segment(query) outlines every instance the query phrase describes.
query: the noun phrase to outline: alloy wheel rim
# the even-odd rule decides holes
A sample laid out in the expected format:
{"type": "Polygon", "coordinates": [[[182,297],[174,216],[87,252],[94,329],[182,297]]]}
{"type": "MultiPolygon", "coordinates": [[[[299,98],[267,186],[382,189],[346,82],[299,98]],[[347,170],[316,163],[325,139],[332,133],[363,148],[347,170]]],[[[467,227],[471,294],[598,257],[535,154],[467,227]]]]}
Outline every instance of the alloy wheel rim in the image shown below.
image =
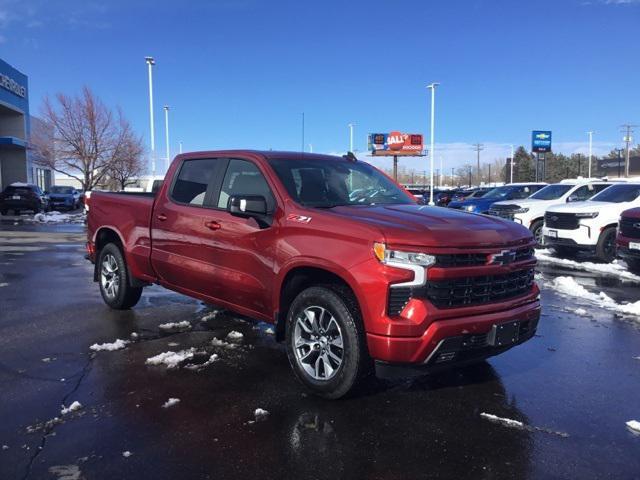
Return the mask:
{"type": "Polygon", "coordinates": [[[310,377],[317,381],[327,381],[335,376],[343,362],[344,354],[344,347],[342,331],[335,317],[325,308],[318,306],[311,306],[306,308],[296,317],[293,338],[295,357],[298,364],[310,377]]]}
{"type": "Polygon", "coordinates": [[[109,299],[113,299],[118,295],[120,278],[118,264],[115,258],[111,253],[104,256],[101,266],[101,284],[106,295],[109,299]]]}

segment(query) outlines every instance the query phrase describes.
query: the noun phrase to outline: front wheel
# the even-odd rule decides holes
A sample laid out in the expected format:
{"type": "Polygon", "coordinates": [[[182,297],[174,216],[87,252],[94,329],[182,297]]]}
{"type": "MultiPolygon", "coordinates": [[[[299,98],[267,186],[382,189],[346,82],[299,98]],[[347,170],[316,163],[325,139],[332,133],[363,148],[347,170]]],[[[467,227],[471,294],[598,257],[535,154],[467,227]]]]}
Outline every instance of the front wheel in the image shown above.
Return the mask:
{"type": "Polygon", "coordinates": [[[615,249],[616,227],[610,227],[601,232],[596,248],[596,255],[598,259],[604,262],[608,263],[612,262],[615,258],[615,249]]]}
{"type": "Polygon", "coordinates": [[[544,224],[544,220],[539,220],[532,223],[530,227],[530,230],[532,233],[536,242],[536,247],[542,247],[544,243],[543,228],[544,224]]]}
{"type": "Polygon", "coordinates": [[[286,328],[287,354],[293,370],[299,380],[315,394],[330,399],[336,399],[353,392],[373,371],[373,363],[368,353],[365,335],[358,306],[352,293],[344,288],[325,286],[309,287],[300,293],[291,304],[287,317],[286,328]]]}
{"type": "Polygon", "coordinates": [[[142,293],[142,287],[132,287],[129,282],[128,273],[123,255],[119,247],[113,243],[108,243],[100,252],[98,263],[100,292],[105,303],[111,308],[119,310],[126,310],[136,305],[140,298],[142,293]]]}

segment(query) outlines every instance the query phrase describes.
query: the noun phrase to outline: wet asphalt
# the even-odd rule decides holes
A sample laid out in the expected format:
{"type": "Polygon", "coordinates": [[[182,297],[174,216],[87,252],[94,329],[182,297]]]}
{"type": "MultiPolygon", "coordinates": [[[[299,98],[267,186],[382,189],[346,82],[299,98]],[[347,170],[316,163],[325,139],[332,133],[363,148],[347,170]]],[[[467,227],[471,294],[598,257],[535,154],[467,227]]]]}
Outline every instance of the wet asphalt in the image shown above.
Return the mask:
{"type": "MultiPolygon", "coordinates": [[[[92,279],[92,266],[83,259],[83,225],[27,225],[5,221],[0,226],[0,465],[0,479],[249,478],[360,479],[466,478],[483,479],[514,478],[640,478],[640,437],[627,429],[624,422],[640,419],[640,341],[640,322],[542,288],[543,313],[536,338],[480,365],[436,375],[404,378],[399,374],[372,384],[359,397],[329,402],[307,394],[291,374],[284,350],[267,331],[269,327],[215,308],[157,287],[147,288],[140,303],[132,311],[116,312],[106,308],[92,279]],[[147,359],[163,352],[193,348],[197,352],[191,363],[174,369],[144,364],[147,359]],[[118,339],[133,340],[124,350],[92,352],[88,346],[118,339]],[[188,332],[163,332],[158,325],[186,320],[193,326],[188,332]],[[244,334],[241,344],[212,346],[213,338],[224,340],[233,329],[244,334]],[[522,422],[514,427],[491,421],[483,413],[522,422]],[[59,411],[77,400],[83,408],[63,416],[59,411]],[[270,412],[266,418],[255,422],[254,411],[259,407],[270,412]],[[215,352],[219,359],[206,367],[199,366],[215,352]],[[178,405],[162,408],[168,398],[180,398],[178,405]],[[574,313],[579,306],[587,310],[586,316],[574,313]]],[[[620,279],[541,265],[539,269],[545,279],[569,274],[591,291],[604,291],[618,300],[640,301],[640,283],[622,283],[620,279]]]]}

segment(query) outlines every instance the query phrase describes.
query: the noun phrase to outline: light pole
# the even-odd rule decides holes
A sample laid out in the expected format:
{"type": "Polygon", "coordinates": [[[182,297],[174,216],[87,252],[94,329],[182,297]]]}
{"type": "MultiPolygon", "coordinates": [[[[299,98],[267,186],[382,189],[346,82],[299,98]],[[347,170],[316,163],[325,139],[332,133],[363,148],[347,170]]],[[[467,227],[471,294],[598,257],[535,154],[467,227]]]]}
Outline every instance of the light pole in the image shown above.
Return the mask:
{"type": "Polygon", "coordinates": [[[167,171],[170,163],[170,153],[169,130],[169,118],[168,114],[169,110],[169,106],[165,104],[164,108],[165,116],[165,126],[166,148],[166,168],[165,172],[167,171]]]}
{"type": "Polygon", "coordinates": [[[429,205],[433,206],[434,204],[433,196],[434,192],[434,144],[435,124],[434,126],[435,118],[435,90],[439,83],[434,82],[426,86],[429,89],[431,89],[431,104],[430,127],[430,150],[429,154],[430,164],[430,194],[429,205]]]}
{"type": "Polygon", "coordinates": [[[309,147],[309,152],[312,153],[313,153],[313,146],[310,142],[309,147]]]}
{"type": "Polygon", "coordinates": [[[590,179],[592,175],[591,171],[592,167],[592,147],[593,131],[588,131],[587,133],[589,137],[589,148],[588,169],[588,178],[590,179]]]}
{"type": "Polygon", "coordinates": [[[182,154],[183,152],[183,143],[181,140],[179,143],[179,153],[182,154]]]}
{"type": "Polygon", "coordinates": [[[155,64],[154,58],[150,56],[146,56],[145,60],[148,66],[149,99],[150,122],[151,156],[151,164],[152,176],[155,176],[156,171],[155,150],[155,139],[154,124],[153,101],[153,91],[152,68],[155,64]]]}
{"type": "Polygon", "coordinates": [[[353,123],[349,123],[348,125],[350,132],[349,151],[352,152],[353,152],[354,145],[353,147],[354,128],[355,124],[353,123]]]}

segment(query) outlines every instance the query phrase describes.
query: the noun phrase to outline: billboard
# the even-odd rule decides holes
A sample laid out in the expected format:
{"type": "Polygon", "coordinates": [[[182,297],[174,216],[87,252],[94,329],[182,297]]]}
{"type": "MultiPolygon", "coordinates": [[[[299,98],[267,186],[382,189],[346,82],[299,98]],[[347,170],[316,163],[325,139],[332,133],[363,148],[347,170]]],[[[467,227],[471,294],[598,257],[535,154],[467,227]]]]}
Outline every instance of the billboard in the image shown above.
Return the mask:
{"type": "Polygon", "coordinates": [[[545,153],[551,151],[552,138],[552,131],[532,131],[532,152],[539,153],[545,153]]]}
{"type": "Polygon", "coordinates": [[[373,133],[368,135],[368,150],[375,156],[421,156],[424,147],[422,134],[410,134],[393,131],[388,133],[373,133]]]}

